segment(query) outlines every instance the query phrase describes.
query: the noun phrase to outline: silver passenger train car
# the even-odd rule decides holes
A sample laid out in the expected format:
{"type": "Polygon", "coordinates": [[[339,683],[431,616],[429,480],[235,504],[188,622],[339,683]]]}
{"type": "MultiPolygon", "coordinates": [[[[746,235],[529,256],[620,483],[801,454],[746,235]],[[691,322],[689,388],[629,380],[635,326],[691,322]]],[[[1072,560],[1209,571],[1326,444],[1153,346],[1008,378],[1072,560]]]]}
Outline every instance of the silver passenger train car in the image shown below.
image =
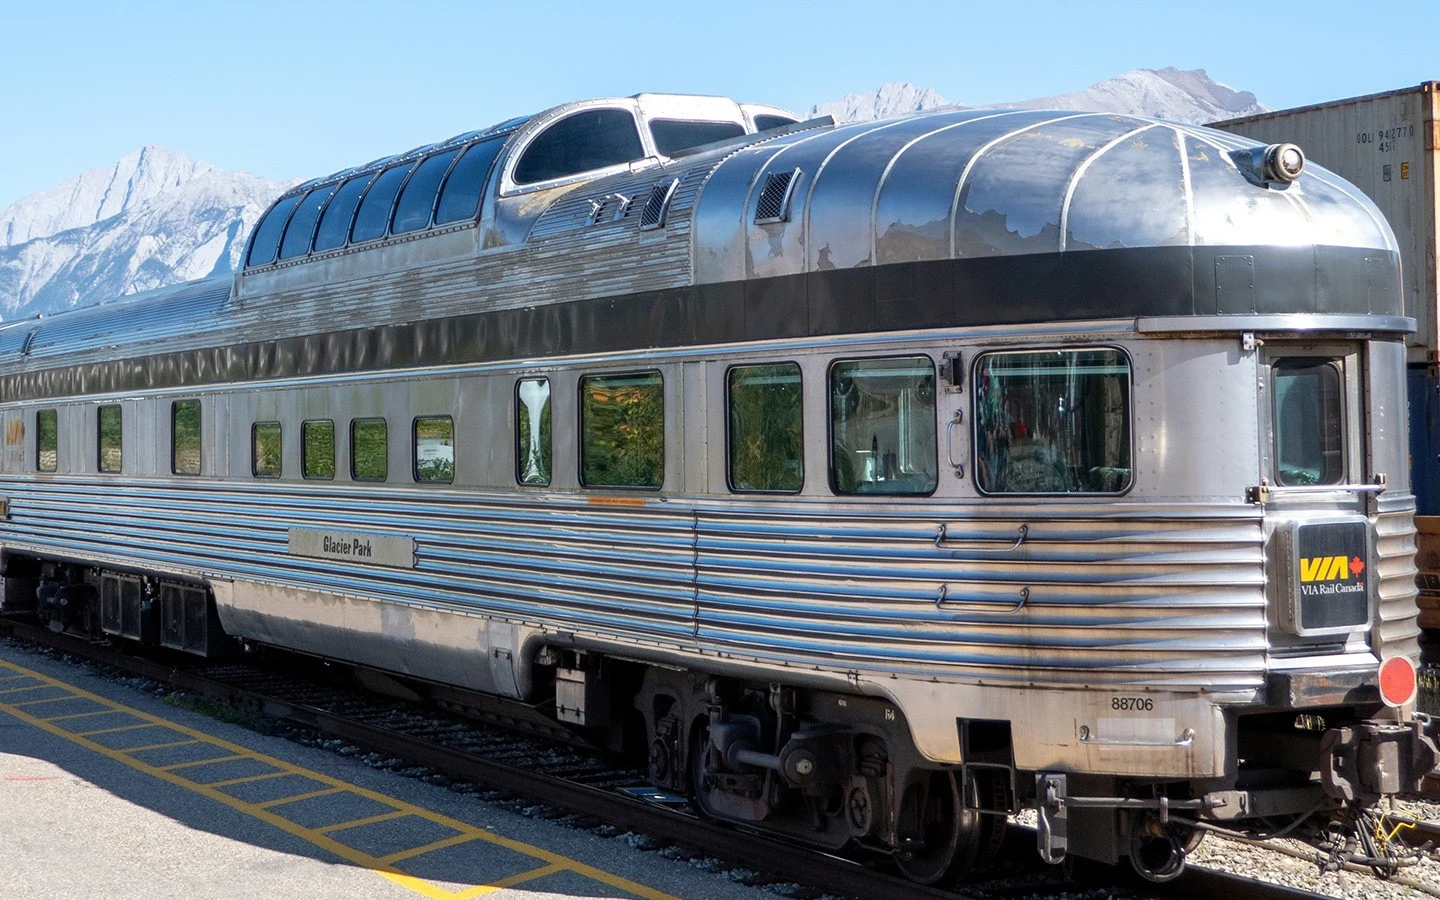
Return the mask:
{"type": "Polygon", "coordinates": [[[1172,877],[1205,828],[1265,830],[1296,822],[1366,824],[1381,797],[1415,790],[1437,760],[1427,721],[1413,717],[1417,647],[1412,499],[1407,482],[1403,334],[1396,241],[1371,201],[1297,151],[1163,120],[1076,112],[953,110],[846,127],[718,98],[647,94],[574,103],[305,183],[279,199],[254,229],[242,272],[0,328],[3,605],[72,630],[215,654],[230,642],[283,648],[384,671],[438,697],[502,694],[647,760],[655,784],[690,796],[704,813],[822,845],[888,853],[911,879],[941,882],[995,852],[1007,812],[1037,807],[1041,855],[1130,861],[1148,878],[1172,877]]]}

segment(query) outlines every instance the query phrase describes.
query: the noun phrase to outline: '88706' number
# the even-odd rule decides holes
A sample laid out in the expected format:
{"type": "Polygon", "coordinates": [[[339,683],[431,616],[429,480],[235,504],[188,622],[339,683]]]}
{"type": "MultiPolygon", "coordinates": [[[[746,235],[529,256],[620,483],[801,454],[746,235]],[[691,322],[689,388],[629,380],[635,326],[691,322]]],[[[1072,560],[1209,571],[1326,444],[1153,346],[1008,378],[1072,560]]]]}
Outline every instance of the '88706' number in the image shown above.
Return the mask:
{"type": "Polygon", "coordinates": [[[1139,697],[1116,696],[1111,698],[1111,710],[1128,711],[1154,711],[1154,699],[1139,697]]]}

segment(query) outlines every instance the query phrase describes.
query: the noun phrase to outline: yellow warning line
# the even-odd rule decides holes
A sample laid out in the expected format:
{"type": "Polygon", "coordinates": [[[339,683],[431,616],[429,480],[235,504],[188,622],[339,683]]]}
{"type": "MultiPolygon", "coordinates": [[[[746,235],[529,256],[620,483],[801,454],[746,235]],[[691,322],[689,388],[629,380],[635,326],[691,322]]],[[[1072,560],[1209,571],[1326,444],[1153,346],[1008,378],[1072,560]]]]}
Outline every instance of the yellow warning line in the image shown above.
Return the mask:
{"type": "Polygon", "coordinates": [[[412,815],[407,811],[402,809],[397,809],[390,812],[319,827],[315,830],[324,833],[329,833],[402,818],[412,815]]]}
{"type": "Polygon", "coordinates": [[[240,784],[283,777],[293,773],[281,771],[279,772],[267,773],[213,782],[207,782],[207,785],[212,788],[228,787],[240,784]]]}
{"type": "Polygon", "coordinates": [[[474,834],[458,834],[447,838],[425,845],[390,854],[380,859],[383,863],[391,864],[425,854],[476,840],[474,834]]]}
{"type": "Polygon", "coordinates": [[[113,714],[114,711],[109,709],[104,709],[93,711],[80,713],[76,713],[53,717],[48,717],[44,720],[48,722],[56,722],[65,721],[99,715],[109,714],[113,714]]]}
{"type": "MultiPolygon", "coordinates": [[[[466,900],[556,872],[569,871],[648,900],[678,900],[670,895],[540,847],[515,840],[394,798],[290,763],[118,703],[2,659],[0,669],[43,682],[39,685],[0,691],[0,696],[43,687],[57,688],[72,695],[55,699],[84,698],[140,720],[145,724],[162,727],[227,752],[229,756],[171,766],[154,766],[131,756],[136,750],[111,748],[53,724],[20,708],[24,704],[0,702],[0,710],[22,721],[144,773],[220,803],[298,837],[345,860],[371,870],[415,892],[435,900],[466,900]],[[441,889],[396,867],[389,857],[375,857],[333,839],[324,830],[303,826],[271,811],[276,807],[312,797],[346,792],[390,807],[400,815],[412,815],[456,831],[456,838],[464,836],[520,853],[545,863],[540,868],[456,892],[441,889]],[[280,774],[295,774],[328,787],[320,790],[258,803],[241,800],[208,783],[192,781],[173,769],[244,758],[254,760],[280,770],[280,774]]],[[[440,846],[403,851],[405,860],[440,846]]]]}
{"type": "Polygon", "coordinates": [[[498,880],[489,885],[480,886],[455,893],[453,897],[457,900],[467,900],[550,875],[562,871],[561,867],[554,865],[548,865],[530,871],[521,873],[498,880]]]}
{"type": "MultiPolygon", "coordinates": [[[[275,799],[254,804],[258,808],[267,809],[305,800],[345,792],[345,787],[331,787],[315,790],[300,794],[275,799]]],[[[288,771],[280,774],[304,774],[301,772],[294,772],[288,771]]]]}
{"type": "MultiPolygon", "coordinates": [[[[74,736],[84,737],[88,737],[140,729],[157,727],[148,721],[135,724],[101,729],[83,732],[73,732],[74,736]]],[[[115,712],[115,710],[106,710],[109,712],[115,712]]]]}

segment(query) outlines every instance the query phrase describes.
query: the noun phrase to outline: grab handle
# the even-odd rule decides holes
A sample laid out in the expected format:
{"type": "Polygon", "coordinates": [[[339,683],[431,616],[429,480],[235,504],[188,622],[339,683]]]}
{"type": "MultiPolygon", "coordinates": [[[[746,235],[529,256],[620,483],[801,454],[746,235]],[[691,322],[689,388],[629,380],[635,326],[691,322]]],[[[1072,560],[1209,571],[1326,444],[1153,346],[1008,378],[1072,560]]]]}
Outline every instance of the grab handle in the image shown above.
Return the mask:
{"type": "MultiPolygon", "coordinates": [[[[1008,553],[1019,549],[1026,540],[1029,533],[1029,525],[1022,523],[1017,529],[1018,535],[1013,544],[1002,548],[975,548],[970,552],[979,553],[1008,553]]],[[[948,539],[948,525],[942,522],[937,528],[937,532],[934,544],[937,549],[944,549],[941,543],[948,539]]]]}
{"type": "Polygon", "coordinates": [[[985,610],[1008,614],[1012,614],[1019,611],[1026,605],[1031,594],[1031,590],[1028,586],[1020,588],[1019,599],[1013,605],[1005,606],[1009,601],[988,601],[976,600],[954,601],[948,600],[948,584],[940,584],[935,605],[938,610],[955,610],[965,606],[974,608],[997,607],[1005,607],[985,610]]]}
{"type": "Polygon", "coordinates": [[[946,423],[946,444],[949,463],[956,477],[964,477],[964,466],[962,462],[957,462],[955,458],[955,451],[954,432],[957,426],[963,421],[963,410],[957,408],[952,419],[946,423]]]}

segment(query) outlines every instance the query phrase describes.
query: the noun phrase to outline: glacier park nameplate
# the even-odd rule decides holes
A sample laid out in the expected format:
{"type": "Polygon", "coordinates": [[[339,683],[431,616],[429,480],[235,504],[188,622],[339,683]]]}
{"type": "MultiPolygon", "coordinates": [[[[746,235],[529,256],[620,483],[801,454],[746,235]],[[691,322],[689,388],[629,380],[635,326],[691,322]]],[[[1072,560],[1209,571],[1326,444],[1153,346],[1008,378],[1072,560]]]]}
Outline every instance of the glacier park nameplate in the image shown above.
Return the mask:
{"type": "Polygon", "coordinates": [[[288,554],[293,555],[400,568],[415,568],[415,538],[375,534],[338,529],[319,529],[289,528],[288,554]]]}

